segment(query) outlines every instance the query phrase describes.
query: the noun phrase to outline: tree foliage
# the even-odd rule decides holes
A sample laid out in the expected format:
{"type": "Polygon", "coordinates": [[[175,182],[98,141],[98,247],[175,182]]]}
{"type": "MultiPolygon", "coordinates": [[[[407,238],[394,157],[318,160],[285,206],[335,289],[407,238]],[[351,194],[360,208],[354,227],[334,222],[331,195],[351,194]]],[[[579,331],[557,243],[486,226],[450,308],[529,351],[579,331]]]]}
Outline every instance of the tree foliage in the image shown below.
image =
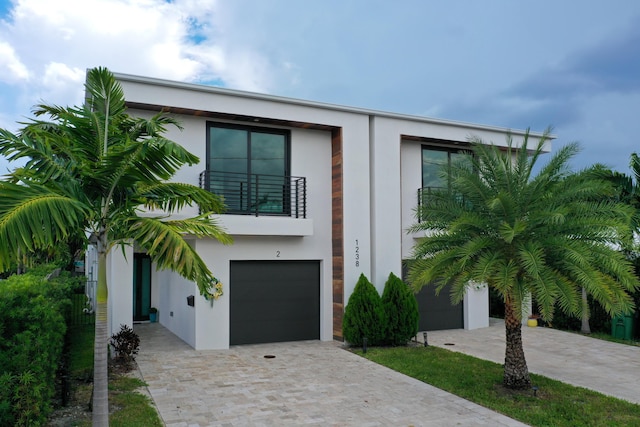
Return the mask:
{"type": "Polygon", "coordinates": [[[114,246],[135,243],[150,256],[158,268],[169,268],[196,283],[202,295],[210,292],[218,281],[192,246],[184,240],[182,236],[211,237],[228,244],[231,240],[220,228],[211,215],[223,211],[224,207],[219,197],[193,185],[168,182],[181,167],[194,165],[200,160],[180,145],[164,136],[169,127],[181,127],[175,119],[162,113],[147,119],[127,115],[123,90],[111,72],[104,68],[94,68],[87,72],[85,103],[78,107],[61,107],[53,105],[37,105],[34,110],[36,118],[30,121],[16,134],[0,128],[0,154],[11,160],[26,160],[25,166],[14,171],[0,184],[0,270],[7,269],[16,253],[28,253],[85,236],[85,232],[97,242],[98,262],[98,281],[96,303],[96,338],[94,380],[94,425],[108,425],[107,380],[107,312],[108,290],[106,271],[106,256],[114,246]],[[188,205],[197,207],[202,215],[185,219],[172,216],[188,205]]]}
{"type": "Polygon", "coordinates": [[[617,248],[623,239],[631,233],[630,222],[634,212],[630,206],[611,199],[612,185],[592,168],[578,172],[571,172],[568,162],[578,151],[577,144],[568,144],[560,148],[538,172],[536,166],[549,138],[548,130],[537,144],[530,144],[530,134],[526,133],[520,146],[508,137],[506,149],[486,144],[480,139],[472,139],[472,161],[454,163],[443,169],[442,175],[449,183],[449,189],[433,192],[424,202],[417,213],[421,220],[410,230],[426,232],[426,236],[415,245],[413,254],[416,259],[410,271],[410,282],[417,287],[437,283],[438,290],[450,283],[453,301],[460,302],[471,283],[487,283],[505,302],[506,348],[504,384],[512,387],[527,387],[530,383],[521,343],[521,320],[523,305],[533,294],[543,319],[551,320],[556,304],[562,311],[581,316],[581,289],[585,288],[611,315],[632,312],[634,305],[629,293],[640,286],[630,263],[617,248]]]}
{"type": "Polygon", "coordinates": [[[343,324],[343,336],[346,341],[353,345],[363,345],[363,338],[367,338],[368,345],[380,345],[384,343],[385,337],[385,326],[386,320],[384,310],[380,296],[377,290],[364,274],[361,274],[353,292],[350,297],[344,313],[343,324]]]}
{"type": "Polygon", "coordinates": [[[44,277],[53,268],[36,270],[22,275],[14,275],[0,283],[0,425],[13,425],[17,426],[44,425],[52,409],[52,401],[55,391],[55,374],[60,365],[66,328],[65,316],[69,309],[72,280],[67,275],[48,282],[44,277]]]}
{"type": "Polygon", "coordinates": [[[418,333],[419,315],[417,300],[410,287],[391,272],[385,284],[381,299],[386,319],[386,328],[385,339],[388,344],[393,345],[404,345],[413,337],[418,333]]]}

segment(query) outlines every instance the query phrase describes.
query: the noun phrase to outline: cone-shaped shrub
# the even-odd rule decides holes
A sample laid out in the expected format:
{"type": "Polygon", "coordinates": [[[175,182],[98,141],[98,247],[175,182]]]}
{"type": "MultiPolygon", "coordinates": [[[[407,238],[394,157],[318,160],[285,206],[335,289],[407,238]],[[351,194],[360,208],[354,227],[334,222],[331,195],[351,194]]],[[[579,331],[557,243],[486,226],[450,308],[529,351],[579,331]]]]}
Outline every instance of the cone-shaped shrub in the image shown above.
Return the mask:
{"type": "Polygon", "coordinates": [[[343,336],[346,341],[353,345],[362,345],[363,341],[363,336],[367,338],[368,345],[380,345],[384,343],[385,329],[385,316],[380,296],[375,288],[363,273],[361,275],[350,297],[345,312],[343,322],[343,336]]]}
{"type": "Polygon", "coordinates": [[[417,301],[411,289],[398,277],[391,273],[386,283],[381,300],[385,312],[386,320],[386,343],[392,345],[405,345],[418,331],[419,314],[417,301]]]}

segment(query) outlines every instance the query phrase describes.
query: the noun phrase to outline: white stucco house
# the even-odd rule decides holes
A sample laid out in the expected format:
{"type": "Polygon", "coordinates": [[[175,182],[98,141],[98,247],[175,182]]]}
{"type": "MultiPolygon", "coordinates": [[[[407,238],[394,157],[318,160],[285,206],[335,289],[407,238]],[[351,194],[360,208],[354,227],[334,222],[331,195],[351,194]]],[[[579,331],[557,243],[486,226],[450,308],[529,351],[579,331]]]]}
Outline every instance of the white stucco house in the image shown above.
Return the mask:
{"type": "MultiPolygon", "coordinates": [[[[471,135],[503,145],[508,129],[355,108],[116,73],[132,115],[149,116],[163,110],[179,119],[185,130],[171,129],[167,135],[201,158],[200,165],[182,168],[175,176],[176,181],[198,184],[224,196],[229,209],[218,220],[235,241],[230,247],[209,239],[188,239],[224,286],[224,296],[212,302],[199,295],[196,285],[169,271],[157,271],[143,252],[139,254],[134,244],[123,257],[121,251],[112,251],[108,266],[111,331],[117,331],[120,325],[148,319],[149,307],[159,308],[159,322],[196,349],[224,349],[237,344],[314,339],[324,340],[341,339],[342,315],[359,275],[363,272],[381,292],[390,271],[399,276],[417,238],[405,231],[413,222],[420,189],[439,185],[433,174],[439,163],[448,161],[466,147],[471,135]]],[[[421,307],[421,329],[476,328],[488,326],[488,291],[484,288],[470,290],[461,305],[452,306],[445,291],[437,299],[427,287],[417,296],[421,307]]],[[[523,131],[510,131],[515,140],[522,137],[523,131]]],[[[185,216],[199,213],[195,211],[184,211],[185,216]]]]}

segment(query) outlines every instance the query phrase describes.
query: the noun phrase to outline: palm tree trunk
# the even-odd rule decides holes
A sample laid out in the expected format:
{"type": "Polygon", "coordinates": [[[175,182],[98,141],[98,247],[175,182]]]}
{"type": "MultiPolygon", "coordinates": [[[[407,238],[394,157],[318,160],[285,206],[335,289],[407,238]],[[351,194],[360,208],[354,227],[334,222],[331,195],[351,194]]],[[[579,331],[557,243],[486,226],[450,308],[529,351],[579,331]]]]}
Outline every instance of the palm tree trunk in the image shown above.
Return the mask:
{"type": "Polygon", "coordinates": [[[92,412],[92,426],[109,426],[108,383],[108,351],[107,347],[108,333],[108,319],[107,306],[108,296],[106,262],[106,248],[100,241],[98,244],[98,279],[96,301],[95,336],[94,355],[94,368],[93,389],[92,412]]]}
{"type": "Polygon", "coordinates": [[[516,389],[530,388],[531,384],[522,343],[522,325],[520,316],[518,316],[511,300],[507,299],[505,302],[505,318],[506,340],[506,346],[503,383],[505,387],[516,389]]]}
{"type": "Polygon", "coordinates": [[[582,314],[581,333],[587,334],[591,333],[589,321],[589,310],[587,294],[586,290],[583,286],[582,291],[582,314]]]}

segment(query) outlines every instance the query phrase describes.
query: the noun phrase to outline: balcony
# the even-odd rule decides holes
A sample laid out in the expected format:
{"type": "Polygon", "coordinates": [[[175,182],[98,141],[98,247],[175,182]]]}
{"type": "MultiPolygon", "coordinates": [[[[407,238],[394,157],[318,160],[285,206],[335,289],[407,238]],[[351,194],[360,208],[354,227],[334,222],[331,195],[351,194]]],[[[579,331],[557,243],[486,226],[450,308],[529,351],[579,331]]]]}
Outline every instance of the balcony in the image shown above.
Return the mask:
{"type": "MultiPolygon", "coordinates": [[[[434,186],[432,187],[422,187],[417,190],[417,196],[418,218],[418,222],[421,222],[421,215],[419,214],[422,208],[426,203],[428,199],[434,192],[438,192],[447,191],[447,187],[438,187],[434,186]]],[[[471,208],[471,203],[467,200],[465,200],[462,196],[454,194],[459,202],[462,202],[466,208],[471,208]]]]}
{"type": "MultiPolygon", "coordinates": [[[[421,208],[424,206],[426,201],[433,192],[437,191],[441,191],[446,189],[446,187],[422,187],[417,190],[417,202],[418,212],[420,212],[421,208]]],[[[418,214],[418,222],[421,222],[421,218],[418,214]]]]}
{"type": "Polygon", "coordinates": [[[306,177],[301,177],[238,173],[207,170],[202,172],[199,179],[200,187],[223,197],[227,208],[226,214],[262,216],[276,216],[296,218],[306,218],[306,177]]]}

